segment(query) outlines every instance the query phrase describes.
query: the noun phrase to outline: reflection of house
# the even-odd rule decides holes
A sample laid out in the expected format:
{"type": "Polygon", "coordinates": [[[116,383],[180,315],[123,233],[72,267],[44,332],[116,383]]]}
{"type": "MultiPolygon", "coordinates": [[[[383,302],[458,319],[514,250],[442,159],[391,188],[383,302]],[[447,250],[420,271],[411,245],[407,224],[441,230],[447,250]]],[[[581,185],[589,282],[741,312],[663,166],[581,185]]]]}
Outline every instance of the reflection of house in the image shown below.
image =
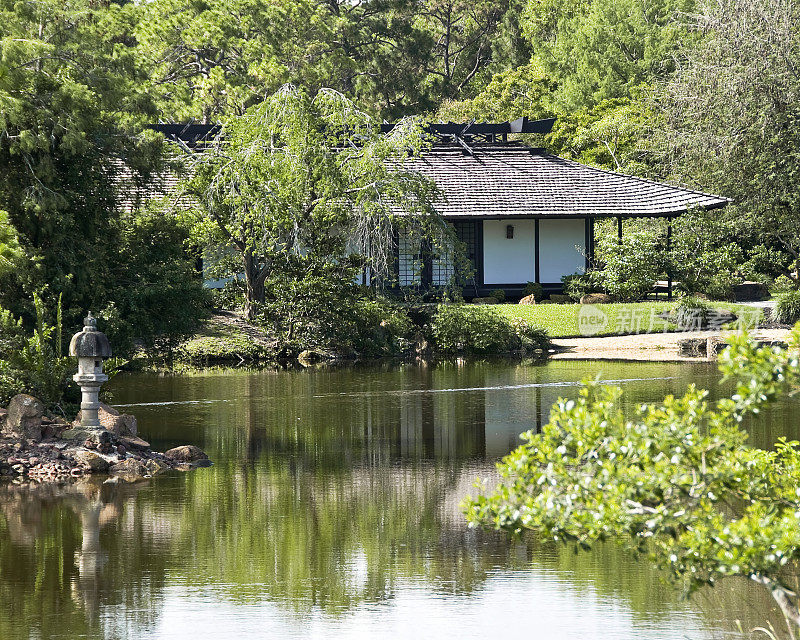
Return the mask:
{"type": "MultiPolygon", "coordinates": [[[[510,134],[548,134],[555,120],[530,121],[524,117],[511,123],[432,124],[427,127],[435,142],[430,149],[406,165],[434,181],[444,195],[437,208],[442,216],[452,224],[474,267],[475,281],[465,292],[470,295],[486,293],[502,287],[509,295],[519,294],[527,282],[538,282],[550,291],[561,287],[561,277],[583,270],[593,254],[595,219],[617,217],[620,234],[624,218],[674,218],[695,207],[710,209],[724,206],[728,200],[716,196],[581,165],[507,139],[510,134]]],[[[402,233],[396,239],[397,278],[401,286],[434,286],[447,284],[454,273],[451,260],[438,256],[425,242],[402,233]]],[[[216,131],[216,125],[158,125],[153,128],[184,145],[194,145],[216,131]]],[[[386,132],[394,125],[382,125],[386,132]]]]}

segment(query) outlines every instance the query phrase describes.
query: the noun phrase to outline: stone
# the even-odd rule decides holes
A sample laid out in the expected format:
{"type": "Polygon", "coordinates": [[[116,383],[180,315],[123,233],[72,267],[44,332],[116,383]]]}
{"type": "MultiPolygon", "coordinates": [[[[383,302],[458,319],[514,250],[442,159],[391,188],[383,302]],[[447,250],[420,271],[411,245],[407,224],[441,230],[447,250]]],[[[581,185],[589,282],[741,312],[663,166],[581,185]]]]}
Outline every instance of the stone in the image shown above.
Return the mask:
{"type": "Polygon", "coordinates": [[[118,462],[110,466],[109,471],[111,474],[129,477],[142,477],[149,474],[147,467],[141,461],[131,458],[129,458],[123,461],[118,462]]]}
{"type": "Polygon", "coordinates": [[[122,436],[118,438],[118,442],[123,444],[127,449],[149,449],[150,444],[137,436],[122,436]]]}
{"type": "Polygon", "coordinates": [[[154,459],[148,459],[144,464],[146,468],[151,475],[155,475],[166,471],[171,468],[166,464],[154,459]]]}
{"type": "Polygon", "coordinates": [[[768,300],[770,296],[769,290],[764,283],[751,281],[746,281],[733,287],[733,294],[735,301],[739,302],[752,301],[759,301],[768,300]]]}
{"type": "Polygon", "coordinates": [[[552,302],[558,304],[564,304],[573,302],[570,296],[562,294],[551,294],[549,297],[552,302]]]}
{"type": "Polygon", "coordinates": [[[523,305],[533,305],[537,304],[535,297],[532,293],[531,295],[523,296],[525,297],[521,298],[518,304],[523,305]]]}
{"type": "MultiPolygon", "coordinates": [[[[115,435],[120,436],[136,436],[138,433],[138,426],[135,416],[128,414],[121,414],[114,408],[104,403],[100,403],[98,411],[98,416],[101,426],[115,435]]],[[[76,423],[81,423],[83,413],[79,412],[76,418],[76,423]]]]}
{"type": "Polygon", "coordinates": [[[18,394],[12,398],[9,404],[5,428],[5,432],[13,437],[26,438],[36,441],[42,440],[42,418],[44,414],[44,405],[35,397],[25,394],[18,394]]]}
{"type": "Polygon", "coordinates": [[[472,299],[472,304],[480,305],[493,304],[498,304],[497,298],[493,297],[477,297],[472,299]]]}
{"type": "Polygon", "coordinates": [[[609,295],[604,293],[590,293],[586,294],[580,298],[580,304],[608,304],[614,302],[613,298],[609,295]]]}
{"type": "Polygon", "coordinates": [[[199,460],[205,460],[209,458],[201,449],[193,445],[183,445],[171,449],[165,452],[164,455],[168,459],[179,462],[193,462],[199,460]]]}
{"type": "Polygon", "coordinates": [[[89,468],[93,472],[106,473],[109,469],[110,463],[101,455],[91,450],[79,450],[71,454],[76,463],[89,468]]]}
{"type": "Polygon", "coordinates": [[[706,354],[707,342],[707,338],[682,338],[677,341],[678,355],[685,357],[704,357],[706,354]]]}

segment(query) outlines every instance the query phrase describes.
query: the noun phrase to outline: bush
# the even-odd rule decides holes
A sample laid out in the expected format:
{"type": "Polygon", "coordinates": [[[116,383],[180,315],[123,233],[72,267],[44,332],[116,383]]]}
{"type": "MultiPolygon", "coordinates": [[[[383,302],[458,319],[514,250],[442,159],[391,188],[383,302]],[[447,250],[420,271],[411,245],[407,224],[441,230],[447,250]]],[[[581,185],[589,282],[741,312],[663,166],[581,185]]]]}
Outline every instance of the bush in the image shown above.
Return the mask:
{"type": "Polygon", "coordinates": [[[620,302],[636,302],[652,291],[660,275],[666,270],[666,258],[657,238],[650,234],[640,232],[627,234],[621,242],[615,237],[606,236],[599,241],[597,251],[598,257],[603,263],[603,268],[599,272],[601,289],[620,302]]]}
{"type": "Polygon", "coordinates": [[[685,297],[680,300],[676,309],[676,321],[679,327],[683,329],[690,328],[699,329],[705,326],[712,311],[711,307],[704,301],[695,297],[685,297]]]}
{"type": "Polygon", "coordinates": [[[462,353],[483,355],[494,353],[504,353],[510,351],[515,338],[515,334],[510,322],[503,316],[493,309],[483,306],[449,305],[440,305],[433,319],[431,329],[433,340],[438,350],[444,353],[462,353]]]}
{"type": "Polygon", "coordinates": [[[437,350],[443,353],[457,353],[479,355],[487,355],[505,353],[521,349],[536,351],[546,351],[549,347],[549,339],[545,330],[533,326],[522,320],[511,322],[492,308],[483,306],[449,305],[440,305],[431,323],[432,338],[437,350]]]}
{"type": "Polygon", "coordinates": [[[797,291],[797,283],[786,275],[780,274],[774,281],[771,290],[774,294],[781,295],[796,291],[797,291]]]}
{"type": "MultiPolygon", "coordinates": [[[[28,335],[24,329],[22,323],[6,310],[0,309],[0,405],[4,405],[17,393],[28,393],[38,398],[49,408],[61,407],[69,387],[69,373],[72,367],[71,359],[65,356],[61,324],[61,307],[59,302],[54,323],[48,322],[45,308],[40,298],[35,295],[36,325],[33,335],[28,335]]],[[[78,401],[77,388],[73,386],[70,401],[78,401]]]]}
{"type": "Polygon", "coordinates": [[[574,274],[562,277],[562,281],[564,285],[564,293],[577,302],[585,295],[591,293],[606,293],[603,283],[601,271],[590,270],[583,274],[574,274]]]}
{"type": "Polygon", "coordinates": [[[793,324],[800,321],[800,291],[793,291],[783,295],[777,302],[775,310],[775,320],[780,323],[785,324],[793,324]]]}
{"type": "Polygon", "coordinates": [[[501,289],[496,289],[490,292],[490,296],[496,299],[500,303],[504,302],[506,298],[505,290],[501,289]]]}
{"type": "Polygon", "coordinates": [[[522,292],[522,297],[533,295],[536,302],[540,302],[544,297],[544,293],[542,285],[539,283],[532,282],[528,282],[522,292]]]}
{"type": "Polygon", "coordinates": [[[511,321],[513,329],[520,341],[522,348],[527,351],[539,351],[545,353],[549,350],[551,343],[546,329],[534,326],[522,319],[515,319],[511,321]]]}

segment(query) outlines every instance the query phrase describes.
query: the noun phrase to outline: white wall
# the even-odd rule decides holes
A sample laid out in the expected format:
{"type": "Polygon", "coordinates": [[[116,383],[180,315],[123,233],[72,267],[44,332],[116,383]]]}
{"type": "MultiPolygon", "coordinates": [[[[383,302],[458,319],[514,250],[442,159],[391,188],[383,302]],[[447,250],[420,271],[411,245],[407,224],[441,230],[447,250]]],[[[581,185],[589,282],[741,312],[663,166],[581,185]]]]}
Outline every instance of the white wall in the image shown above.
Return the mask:
{"type": "Polygon", "coordinates": [[[483,224],[484,256],[484,285],[500,284],[522,284],[535,280],[535,220],[508,220],[485,220],[483,224]],[[514,228],[514,239],[506,238],[506,226],[511,224],[514,228]]]}
{"type": "Polygon", "coordinates": [[[560,283],[562,276],[578,272],[583,273],[585,265],[585,219],[561,219],[549,220],[541,219],[539,223],[539,261],[540,273],[539,282],[544,283],[560,283]]]}

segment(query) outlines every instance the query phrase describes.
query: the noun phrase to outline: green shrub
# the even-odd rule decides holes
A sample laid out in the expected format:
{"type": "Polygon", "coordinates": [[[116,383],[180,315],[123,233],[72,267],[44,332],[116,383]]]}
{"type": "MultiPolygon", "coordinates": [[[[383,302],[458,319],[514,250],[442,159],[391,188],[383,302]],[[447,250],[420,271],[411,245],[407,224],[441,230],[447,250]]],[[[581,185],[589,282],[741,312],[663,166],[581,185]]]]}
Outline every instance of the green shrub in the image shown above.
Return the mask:
{"type": "Polygon", "coordinates": [[[564,293],[577,302],[585,295],[591,293],[605,293],[602,278],[602,272],[594,270],[590,270],[583,274],[574,274],[561,277],[564,285],[564,293]]]}
{"type": "Polygon", "coordinates": [[[797,289],[797,283],[786,275],[780,274],[774,281],[770,291],[777,295],[781,295],[796,291],[797,289]]]}
{"type": "MultiPolygon", "coordinates": [[[[4,405],[17,393],[27,393],[39,398],[49,408],[63,407],[65,395],[69,389],[69,374],[73,366],[71,358],[64,356],[64,343],[61,326],[61,304],[59,299],[54,322],[48,321],[46,309],[39,296],[34,296],[34,305],[36,312],[36,326],[32,335],[27,334],[20,320],[14,318],[10,312],[0,309],[0,405],[4,405]]],[[[77,388],[72,386],[70,402],[77,401],[77,388]]]]}
{"type": "Polygon", "coordinates": [[[496,289],[490,292],[490,296],[496,299],[500,303],[504,302],[506,298],[505,290],[501,289],[496,289]]]}
{"type": "Polygon", "coordinates": [[[525,351],[537,351],[547,353],[551,345],[549,336],[547,330],[539,327],[534,326],[522,319],[516,318],[511,321],[512,326],[517,337],[519,338],[521,346],[525,351]]]}
{"type": "Polygon", "coordinates": [[[544,297],[544,293],[542,285],[539,283],[532,282],[528,282],[522,292],[522,297],[533,295],[536,302],[540,302],[544,297]]]}
{"type": "Polygon", "coordinates": [[[676,321],[679,327],[684,329],[689,328],[699,329],[706,324],[712,311],[711,307],[704,301],[698,298],[689,296],[681,299],[678,304],[676,310],[676,321]]]}
{"type": "Polygon", "coordinates": [[[513,349],[516,336],[512,325],[506,318],[490,307],[459,305],[440,305],[431,323],[432,338],[437,349],[444,353],[460,353],[481,355],[507,352],[513,349]]]}
{"type": "Polygon", "coordinates": [[[783,324],[793,324],[800,321],[800,291],[793,291],[783,295],[777,302],[774,316],[776,321],[783,324]]]}
{"type": "Polygon", "coordinates": [[[621,242],[615,237],[605,236],[598,242],[597,255],[604,267],[599,272],[601,289],[617,300],[623,302],[636,302],[652,291],[660,275],[666,270],[666,257],[656,236],[643,232],[625,234],[621,242]]]}
{"type": "Polygon", "coordinates": [[[431,323],[432,339],[437,350],[443,353],[456,353],[480,355],[500,354],[519,350],[548,352],[550,342],[546,331],[520,319],[511,321],[490,307],[459,305],[440,305],[431,323]]]}

